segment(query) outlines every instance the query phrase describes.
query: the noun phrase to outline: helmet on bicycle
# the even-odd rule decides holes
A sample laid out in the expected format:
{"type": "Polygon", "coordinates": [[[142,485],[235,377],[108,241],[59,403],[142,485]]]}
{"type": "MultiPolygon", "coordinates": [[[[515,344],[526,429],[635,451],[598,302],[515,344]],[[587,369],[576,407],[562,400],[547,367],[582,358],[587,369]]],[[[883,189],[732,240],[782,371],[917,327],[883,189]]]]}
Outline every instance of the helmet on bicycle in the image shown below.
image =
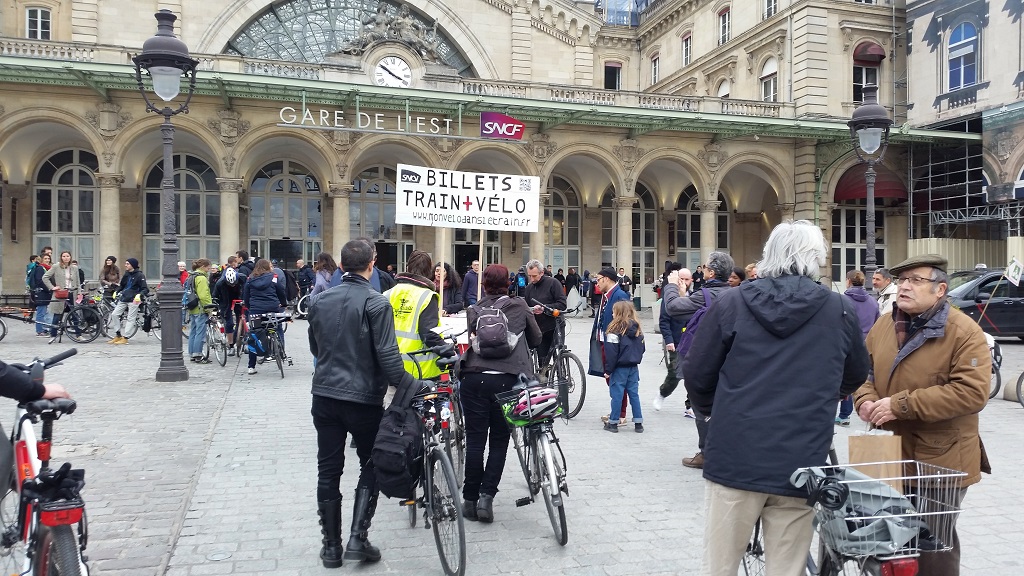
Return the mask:
{"type": "Polygon", "coordinates": [[[545,387],[543,388],[534,388],[525,390],[521,393],[517,402],[512,408],[511,417],[517,420],[536,421],[553,418],[561,412],[556,389],[545,387]]]}
{"type": "Polygon", "coordinates": [[[225,281],[232,286],[236,285],[238,280],[237,271],[233,267],[229,267],[225,269],[224,274],[225,281]]]}

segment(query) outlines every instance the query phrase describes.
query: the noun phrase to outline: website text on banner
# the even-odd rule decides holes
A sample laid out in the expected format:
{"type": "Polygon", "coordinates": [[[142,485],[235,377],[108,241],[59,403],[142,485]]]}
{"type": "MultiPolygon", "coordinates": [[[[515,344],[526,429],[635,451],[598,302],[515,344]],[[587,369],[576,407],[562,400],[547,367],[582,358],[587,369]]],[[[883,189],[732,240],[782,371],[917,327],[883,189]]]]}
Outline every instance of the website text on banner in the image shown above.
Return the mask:
{"type": "Polygon", "coordinates": [[[398,164],[398,192],[396,196],[396,223],[454,228],[469,228],[489,230],[531,232],[538,232],[539,193],[540,182],[538,177],[528,176],[456,171],[398,164]]]}

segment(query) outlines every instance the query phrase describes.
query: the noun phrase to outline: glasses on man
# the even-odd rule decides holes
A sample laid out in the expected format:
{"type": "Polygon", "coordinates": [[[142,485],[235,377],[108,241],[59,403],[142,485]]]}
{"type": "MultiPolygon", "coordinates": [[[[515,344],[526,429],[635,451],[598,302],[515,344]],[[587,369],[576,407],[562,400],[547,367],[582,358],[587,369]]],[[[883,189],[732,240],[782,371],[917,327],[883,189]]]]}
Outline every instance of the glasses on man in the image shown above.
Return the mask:
{"type": "Polygon", "coordinates": [[[900,276],[896,281],[897,285],[900,286],[905,282],[909,281],[912,285],[916,286],[920,286],[929,283],[934,283],[938,281],[937,279],[923,277],[917,276],[900,276]]]}

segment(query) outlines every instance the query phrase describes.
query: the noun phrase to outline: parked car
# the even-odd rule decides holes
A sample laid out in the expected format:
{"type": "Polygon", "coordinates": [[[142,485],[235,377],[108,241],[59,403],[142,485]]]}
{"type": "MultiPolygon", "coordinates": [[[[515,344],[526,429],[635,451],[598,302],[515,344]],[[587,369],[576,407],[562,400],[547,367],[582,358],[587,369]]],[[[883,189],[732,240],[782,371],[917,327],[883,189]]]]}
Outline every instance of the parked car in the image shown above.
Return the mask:
{"type": "Polygon", "coordinates": [[[1002,272],[988,269],[979,269],[971,271],[951,273],[949,285],[949,302],[980,323],[984,331],[996,337],[1017,337],[1024,340],[1024,281],[1020,287],[1012,285],[1004,276],[1002,272]]]}

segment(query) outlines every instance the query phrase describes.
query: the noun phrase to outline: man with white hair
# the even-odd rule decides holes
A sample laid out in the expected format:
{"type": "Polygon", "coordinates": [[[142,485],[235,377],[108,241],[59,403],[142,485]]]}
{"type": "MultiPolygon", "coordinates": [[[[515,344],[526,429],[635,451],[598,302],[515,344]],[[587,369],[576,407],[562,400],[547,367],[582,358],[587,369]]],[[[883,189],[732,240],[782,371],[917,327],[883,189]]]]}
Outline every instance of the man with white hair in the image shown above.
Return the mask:
{"type": "Polygon", "coordinates": [[[702,575],[734,576],[758,517],[762,519],[768,574],[802,574],[813,533],[813,509],[806,504],[806,490],[794,487],[789,480],[795,469],[825,464],[832,439],[835,410],[840,398],[855,391],[868,375],[869,360],[854,307],[844,297],[814,282],[826,262],[827,248],[821,229],[806,220],[780,223],[769,237],[757,267],[759,280],[725,291],[706,312],[688,355],[683,360],[684,383],[697,414],[709,415],[704,467],[706,514],[702,575]]]}
{"type": "Polygon", "coordinates": [[[567,301],[565,293],[560,283],[551,276],[544,273],[546,267],[539,261],[534,259],[529,261],[526,266],[526,274],[529,282],[524,295],[527,305],[532,307],[542,334],[542,339],[540,344],[537,348],[539,366],[546,377],[546,367],[550,358],[556,323],[555,318],[544,314],[541,305],[560,310],[567,310],[567,301]]]}

